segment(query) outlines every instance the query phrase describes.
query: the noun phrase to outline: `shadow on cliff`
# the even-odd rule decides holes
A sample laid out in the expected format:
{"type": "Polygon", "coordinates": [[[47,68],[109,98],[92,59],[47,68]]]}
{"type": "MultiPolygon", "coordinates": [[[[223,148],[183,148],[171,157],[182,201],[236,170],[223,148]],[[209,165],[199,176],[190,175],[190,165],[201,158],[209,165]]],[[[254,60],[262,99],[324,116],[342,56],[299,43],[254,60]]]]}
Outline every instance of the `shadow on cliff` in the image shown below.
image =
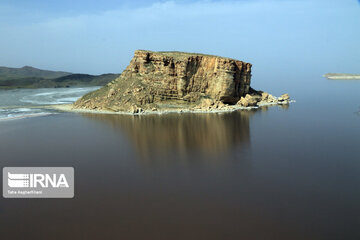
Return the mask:
{"type": "Polygon", "coordinates": [[[139,157],[144,161],[148,160],[154,163],[154,161],[168,161],[175,158],[184,158],[200,156],[210,159],[214,158],[218,159],[232,153],[234,149],[238,150],[249,149],[250,145],[250,118],[255,114],[267,111],[266,107],[257,110],[239,111],[229,113],[213,114],[177,114],[155,115],[116,115],[96,114],[82,113],[84,117],[101,122],[113,128],[113,130],[126,135],[133,144],[139,157]]]}

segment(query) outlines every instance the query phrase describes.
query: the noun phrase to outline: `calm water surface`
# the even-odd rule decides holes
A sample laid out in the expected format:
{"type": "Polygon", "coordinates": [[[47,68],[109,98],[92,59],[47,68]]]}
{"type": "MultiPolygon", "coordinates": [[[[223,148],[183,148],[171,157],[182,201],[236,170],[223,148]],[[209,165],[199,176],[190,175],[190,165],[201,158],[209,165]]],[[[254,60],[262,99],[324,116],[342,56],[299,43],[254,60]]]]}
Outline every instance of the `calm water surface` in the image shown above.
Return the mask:
{"type": "Polygon", "coordinates": [[[288,106],[278,106],[249,111],[241,111],[223,114],[178,114],[143,116],[100,115],[64,113],[42,117],[0,122],[0,166],[73,166],[75,170],[75,199],[0,199],[0,237],[4,239],[243,239],[360,239],[360,132],[359,99],[360,81],[343,82],[318,79],[320,88],[293,88],[290,94],[296,98],[297,102],[288,106]]]}

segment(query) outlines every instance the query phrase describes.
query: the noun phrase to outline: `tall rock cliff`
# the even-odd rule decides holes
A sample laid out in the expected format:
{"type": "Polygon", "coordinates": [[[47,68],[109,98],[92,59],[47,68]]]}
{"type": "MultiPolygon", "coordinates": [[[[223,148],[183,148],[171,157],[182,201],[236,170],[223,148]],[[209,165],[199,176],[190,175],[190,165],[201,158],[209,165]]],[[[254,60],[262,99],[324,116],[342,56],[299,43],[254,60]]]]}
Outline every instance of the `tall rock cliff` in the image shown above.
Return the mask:
{"type": "Polygon", "coordinates": [[[157,52],[138,50],[135,54],[129,65],[119,77],[102,88],[94,92],[87,94],[75,103],[75,108],[96,109],[100,110],[121,111],[133,111],[134,108],[150,109],[173,108],[190,108],[199,105],[204,99],[223,104],[236,104],[240,98],[249,93],[251,76],[251,64],[232,59],[208,55],[177,52],[157,52]]]}

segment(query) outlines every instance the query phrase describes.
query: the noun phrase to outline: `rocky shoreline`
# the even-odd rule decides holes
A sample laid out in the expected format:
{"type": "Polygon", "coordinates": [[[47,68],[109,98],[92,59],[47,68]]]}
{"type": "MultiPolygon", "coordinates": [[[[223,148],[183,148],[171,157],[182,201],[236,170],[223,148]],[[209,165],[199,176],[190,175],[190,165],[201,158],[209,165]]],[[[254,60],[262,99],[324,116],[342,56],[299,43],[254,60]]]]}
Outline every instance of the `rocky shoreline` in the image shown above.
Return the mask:
{"type": "Polygon", "coordinates": [[[132,111],[117,111],[94,109],[81,109],[77,108],[72,104],[62,104],[56,105],[44,106],[44,108],[52,109],[65,112],[82,113],[105,114],[135,115],[142,115],[157,114],[157,115],[173,113],[222,113],[231,112],[239,110],[248,110],[257,109],[261,107],[279,105],[287,105],[291,103],[295,102],[295,100],[290,100],[288,94],[284,94],[278,98],[271,95],[267,93],[263,93],[261,97],[258,95],[253,96],[249,95],[239,100],[239,104],[232,105],[224,104],[220,103],[222,102],[205,101],[199,106],[192,108],[185,108],[181,109],[167,108],[146,110],[139,108],[132,111]]]}

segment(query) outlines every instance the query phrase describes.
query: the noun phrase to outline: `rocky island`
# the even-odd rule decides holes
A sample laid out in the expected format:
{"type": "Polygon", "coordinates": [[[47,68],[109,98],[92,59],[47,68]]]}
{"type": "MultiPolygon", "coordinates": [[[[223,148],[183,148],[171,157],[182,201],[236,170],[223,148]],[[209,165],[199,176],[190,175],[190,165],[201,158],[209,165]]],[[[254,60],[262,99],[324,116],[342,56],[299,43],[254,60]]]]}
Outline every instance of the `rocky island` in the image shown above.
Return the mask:
{"type": "Polygon", "coordinates": [[[156,52],[141,50],[137,50],[128,66],[119,77],[98,90],[85,95],[75,103],[71,108],[76,110],[106,112],[134,113],[184,111],[226,111],[259,106],[267,104],[288,104],[290,99],[287,93],[278,98],[267,93],[250,88],[252,64],[233,59],[209,55],[178,52],[156,52]]]}

